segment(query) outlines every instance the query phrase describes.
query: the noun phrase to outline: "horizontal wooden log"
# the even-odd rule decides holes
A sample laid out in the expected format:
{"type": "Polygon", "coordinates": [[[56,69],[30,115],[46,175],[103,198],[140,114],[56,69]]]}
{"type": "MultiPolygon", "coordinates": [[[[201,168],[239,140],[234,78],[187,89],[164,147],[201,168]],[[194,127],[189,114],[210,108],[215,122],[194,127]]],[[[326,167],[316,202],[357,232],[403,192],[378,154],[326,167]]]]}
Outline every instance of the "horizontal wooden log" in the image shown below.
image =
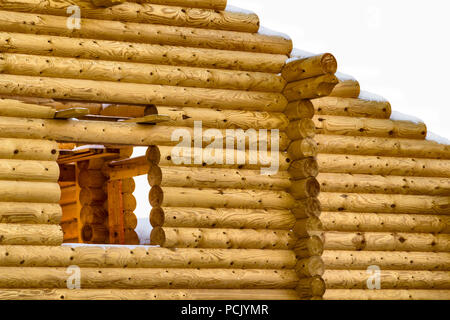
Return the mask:
{"type": "Polygon", "coordinates": [[[311,177],[315,177],[318,175],[319,171],[319,167],[317,162],[315,158],[307,158],[303,159],[292,162],[288,170],[288,172],[294,180],[301,179],[311,177]]]}
{"type": "Polygon", "coordinates": [[[323,97],[316,99],[312,99],[311,102],[317,115],[322,115],[343,116],[365,118],[385,119],[389,119],[392,111],[390,103],[386,101],[372,101],[360,99],[333,97],[323,97]]]}
{"type": "Polygon", "coordinates": [[[336,59],[333,55],[328,53],[323,53],[325,54],[318,55],[303,59],[293,61],[287,64],[284,68],[282,72],[283,77],[286,81],[291,82],[314,77],[320,76],[326,74],[334,74],[337,70],[337,63],[336,59]]]}
{"type": "Polygon", "coordinates": [[[450,253],[416,252],[412,252],[358,251],[333,251],[325,250],[322,256],[326,269],[353,270],[365,270],[372,265],[377,265],[383,270],[418,270],[441,271],[450,271],[450,253]]]}
{"type": "Polygon", "coordinates": [[[292,184],[288,190],[288,191],[295,199],[299,199],[299,200],[307,198],[313,198],[318,196],[320,192],[320,186],[318,182],[315,178],[311,177],[309,178],[303,179],[301,180],[293,181],[292,184]]]}
{"type": "Polygon", "coordinates": [[[230,189],[216,189],[188,188],[181,188],[169,187],[161,188],[156,186],[151,189],[149,197],[150,203],[153,207],[189,207],[212,208],[234,208],[257,209],[288,209],[296,207],[296,200],[289,194],[282,191],[254,190],[230,189]]]}
{"type": "MultiPolygon", "coordinates": [[[[329,95],[333,97],[350,98],[358,98],[360,95],[360,87],[359,82],[353,79],[344,79],[340,78],[338,83],[333,89],[329,95]]],[[[339,78],[339,75],[337,75],[338,77],[339,78]]]]}
{"type": "Polygon", "coordinates": [[[0,201],[9,202],[21,202],[44,203],[59,203],[61,195],[60,187],[58,183],[44,182],[15,181],[4,181],[0,181],[0,201]]]}
{"type": "Polygon", "coordinates": [[[44,224],[59,224],[61,220],[62,214],[61,207],[57,204],[28,203],[12,202],[0,202],[0,223],[5,224],[35,224],[39,225],[44,224]]]}
{"type": "Polygon", "coordinates": [[[78,179],[78,183],[81,188],[102,188],[105,183],[107,179],[106,178],[100,170],[82,170],[79,172],[78,179]]]}
{"type": "Polygon", "coordinates": [[[296,160],[309,157],[314,157],[317,155],[317,151],[318,147],[316,141],[310,138],[305,138],[307,139],[298,140],[294,141],[290,144],[288,149],[288,153],[292,160],[296,160]]]}
{"type": "Polygon", "coordinates": [[[296,239],[291,232],[283,230],[258,230],[248,229],[244,230],[228,229],[212,229],[182,228],[163,228],[157,227],[152,230],[151,235],[151,244],[167,248],[204,248],[237,249],[241,248],[250,249],[278,249],[287,250],[292,249],[295,243],[296,239]]]}
{"type": "Polygon", "coordinates": [[[9,267],[67,267],[74,264],[82,268],[220,268],[227,268],[231,267],[239,269],[294,269],[296,262],[294,252],[287,250],[217,249],[167,249],[161,248],[139,247],[133,249],[120,247],[78,247],[12,246],[0,246],[0,266],[9,267]]]}
{"type": "Polygon", "coordinates": [[[286,171],[271,175],[261,175],[260,170],[238,170],[214,168],[196,168],[174,167],[166,167],[150,166],[148,174],[148,179],[150,186],[174,187],[195,188],[219,188],[242,189],[275,190],[285,190],[291,186],[290,176],[286,171]]]}
{"type": "Polygon", "coordinates": [[[169,107],[159,106],[154,108],[155,113],[169,116],[170,120],[164,123],[164,125],[171,126],[194,127],[194,121],[202,121],[202,126],[206,128],[233,129],[275,129],[284,130],[288,126],[289,122],[283,114],[278,112],[263,112],[239,110],[231,110],[181,107],[169,107]]]}
{"type": "Polygon", "coordinates": [[[171,46],[164,46],[153,44],[146,44],[130,42],[121,42],[106,40],[80,39],[45,35],[33,35],[17,33],[0,32],[0,48],[2,52],[79,58],[114,61],[139,62],[143,63],[182,66],[253,71],[258,72],[279,73],[287,59],[285,55],[209,49],[203,48],[194,48],[171,46]]]}
{"type": "MultiPolygon", "coordinates": [[[[172,288],[195,289],[294,289],[299,279],[293,270],[265,270],[213,269],[198,269],[137,268],[132,270],[121,268],[82,268],[81,287],[86,289],[111,288],[133,289],[172,288]]],[[[67,268],[36,268],[28,267],[26,268],[0,268],[0,286],[4,288],[67,288],[67,268]]]]}
{"type": "Polygon", "coordinates": [[[195,208],[166,208],[153,208],[151,212],[150,221],[153,227],[188,228],[209,228],[232,229],[260,229],[283,230],[291,230],[295,223],[295,218],[289,210],[275,210],[235,209],[217,209],[195,208]]]}
{"type": "Polygon", "coordinates": [[[22,139],[10,138],[0,138],[0,158],[3,159],[34,160],[49,161],[56,161],[59,155],[58,147],[57,143],[53,141],[43,140],[22,139]]]}
{"type": "MultiPolygon", "coordinates": [[[[18,137],[39,139],[42,138],[49,138],[61,141],[72,141],[84,143],[122,144],[126,145],[147,146],[156,144],[167,145],[177,145],[180,141],[171,138],[172,134],[175,130],[180,130],[186,137],[188,132],[193,143],[195,141],[194,128],[180,128],[164,126],[152,126],[129,123],[80,120],[60,120],[28,119],[5,117],[0,117],[0,126],[4,129],[0,133],[0,137],[18,137]],[[92,132],[96,132],[95,136],[92,132]]],[[[279,144],[283,149],[289,141],[283,133],[279,133],[279,144]]],[[[259,144],[266,141],[269,147],[272,139],[271,134],[260,136],[259,144]]],[[[205,129],[202,133],[203,146],[210,145],[208,133],[205,129]]],[[[223,137],[227,137],[226,129],[220,131],[223,137]]],[[[240,135],[234,135],[234,141],[238,139],[240,135]]],[[[227,152],[223,152],[225,158],[227,152]]],[[[250,145],[248,140],[246,146],[250,145]]],[[[256,134],[256,139],[260,135],[256,134]]]]}
{"type": "Polygon", "coordinates": [[[9,300],[17,300],[19,297],[23,300],[159,300],[201,300],[199,301],[209,300],[300,300],[295,290],[285,289],[204,289],[195,289],[191,290],[187,289],[156,289],[152,290],[144,289],[133,289],[129,290],[119,289],[83,289],[79,290],[61,289],[0,289],[0,299],[9,300]]]}
{"type": "Polygon", "coordinates": [[[80,8],[81,18],[88,18],[105,20],[160,24],[164,25],[185,26],[199,28],[248,32],[257,32],[259,28],[259,20],[257,14],[250,14],[228,11],[219,12],[214,10],[177,7],[146,3],[132,3],[128,2],[108,8],[96,7],[90,0],[62,1],[59,2],[55,1],[42,2],[38,4],[31,0],[24,0],[17,2],[6,0],[2,0],[1,5],[3,10],[57,15],[67,17],[67,10],[71,5],[76,5],[80,8]],[[150,16],[148,12],[152,13],[150,16]]]}
{"type": "Polygon", "coordinates": [[[313,118],[317,134],[339,135],[350,136],[386,137],[412,139],[424,139],[427,135],[427,126],[423,123],[416,123],[408,121],[396,121],[385,119],[378,119],[362,118],[338,116],[318,115],[313,118]]]}
{"type": "MultiPolygon", "coordinates": [[[[194,8],[212,9],[221,11],[226,9],[227,4],[227,0],[146,0],[144,1],[138,0],[127,1],[132,2],[140,3],[142,2],[147,3],[167,5],[194,8]]],[[[122,3],[127,2],[126,0],[92,0],[93,4],[99,7],[107,7],[122,3]]]]}
{"type": "Polygon", "coordinates": [[[31,245],[59,246],[63,241],[63,231],[59,225],[35,224],[6,224],[2,223],[0,226],[0,245],[31,245]]]}
{"type": "MultiPolygon", "coordinates": [[[[211,159],[212,156],[204,153],[200,148],[193,148],[190,155],[185,156],[174,148],[165,146],[160,146],[160,166],[176,166],[175,162],[181,164],[186,167],[199,167],[220,168],[246,170],[256,170],[265,169],[269,170],[270,165],[261,162],[261,159],[256,159],[256,161],[251,161],[251,151],[234,150],[228,151],[228,156],[235,161],[228,161],[226,150],[222,150],[223,156],[223,160],[219,165],[215,160],[217,156],[211,159]],[[194,156],[199,154],[203,154],[202,161],[200,164],[194,156]]],[[[292,160],[287,153],[281,152],[274,154],[268,151],[268,159],[278,159],[278,172],[287,171],[292,160]]],[[[308,148],[308,146],[313,145],[313,141],[309,141],[305,143],[304,149],[308,148]]],[[[303,152],[307,153],[306,150],[303,152]]]]}
{"type": "Polygon", "coordinates": [[[297,140],[314,137],[316,131],[314,122],[310,119],[303,119],[295,121],[294,121],[290,123],[286,129],[286,133],[289,139],[293,140],[297,140]]]}
{"type": "Polygon", "coordinates": [[[327,173],[322,173],[318,175],[317,179],[323,192],[340,192],[363,193],[399,194],[414,195],[424,195],[445,196],[450,194],[450,178],[419,177],[388,176],[374,175],[345,174],[327,173]]]}
{"type": "MultiPolygon", "coordinates": [[[[411,177],[433,177],[450,178],[450,160],[427,159],[399,157],[380,157],[374,156],[352,155],[324,154],[318,154],[317,159],[321,172],[328,173],[364,174],[390,176],[411,177]]],[[[409,180],[414,178],[405,178],[409,180]]],[[[390,179],[398,179],[394,177],[390,179]]]]}
{"type": "Polygon", "coordinates": [[[9,99],[5,99],[1,98],[0,101],[0,116],[24,117],[25,118],[48,118],[50,119],[54,117],[55,113],[55,109],[50,107],[35,105],[31,104],[27,104],[20,101],[9,99]]]}
{"type": "Polygon", "coordinates": [[[416,289],[402,290],[394,289],[382,290],[340,289],[331,289],[326,291],[323,297],[324,300],[450,300],[450,290],[421,290],[416,289]]]}
{"type": "Polygon", "coordinates": [[[408,251],[431,252],[450,252],[450,235],[446,234],[436,235],[425,233],[398,233],[376,232],[360,232],[356,233],[346,232],[324,231],[313,231],[311,234],[318,236],[323,240],[325,250],[355,250],[360,251],[364,250],[369,251],[408,251]]]}
{"type": "Polygon", "coordinates": [[[287,100],[291,102],[297,100],[318,98],[320,97],[329,95],[338,82],[337,78],[334,75],[329,74],[311,78],[289,83],[285,88],[283,92],[287,100]]]}
{"type": "Polygon", "coordinates": [[[67,99],[110,102],[115,103],[134,103],[145,104],[154,103],[163,105],[176,106],[237,109],[282,112],[288,103],[282,94],[275,93],[236,91],[217,89],[192,88],[180,87],[105,81],[53,78],[28,76],[24,75],[11,75],[1,74],[0,79],[2,85],[1,94],[18,94],[59,99],[67,99]],[[91,88],[87,92],[86,87],[91,88]],[[185,99],[188,95],[191,99],[185,99]]]}
{"type": "MultiPolygon", "coordinates": [[[[0,67],[3,74],[79,79],[159,85],[217,89],[241,90],[271,92],[281,92],[285,84],[282,79],[276,75],[267,73],[198,68],[178,66],[153,65],[140,63],[120,62],[100,60],[93,60],[57,57],[2,53],[0,57],[0,67]]],[[[39,116],[44,111],[50,113],[53,109],[49,107],[30,105],[30,114],[24,114],[24,108],[14,107],[15,112],[10,107],[3,112],[7,116],[14,116],[14,112],[19,116],[23,116],[31,118],[51,118],[46,114],[39,116]]]]}
{"type": "Polygon", "coordinates": [[[82,28],[68,29],[67,24],[67,17],[42,14],[38,16],[34,14],[5,11],[0,11],[0,20],[2,24],[2,31],[62,36],[132,42],[191,47],[197,47],[218,49],[283,54],[287,55],[292,49],[292,40],[279,36],[254,33],[235,32],[187,27],[176,27],[168,25],[148,24],[118,21],[108,21],[96,19],[82,19],[82,28]]]}
{"type": "Polygon", "coordinates": [[[59,177],[59,167],[57,163],[53,161],[18,160],[0,159],[0,180],[30,181],[57,182],[59,177]]]}
{"type": "Polygon", "coordinates": [[[322,192],[319,196],[323,211],[356,212],[393,213],[414,214],[427,214],[450,215],[450,198],[448,197],[409,195],[388,195],[374,194],[330,193],[322,192]]]}
{"type": "Polygon", "coordinates": [[[315,112],[313,104],[311,102],[312,100],[307,99],[309,100],[300,100],[292,102],[290,102],[286,108],[285,112],[284,112],[290,121],[293,121],[303,119],[312,119],[314,115],[315,112]]]}
{"type": "MultiPolygon", "coordinates": [[[[404,271],[400,270],[396,271],[388,270],[381,270],[379,274],[380,278],[381,289],[450,289],[450,272],[442,271],[404,271]]],[[[370,283],[371,272],[354,270],[326,270],[322,277],[326,283],[327,289],[368,289],[368,283],[370,283]]]]}
{"type": "MultiPolygon", "coordinates": [[[[441,233],[450,234],[450,216],[439,215],[393,214],[362,213],[342,212],[322,212],[320,216],[320,228],[327,231],[365,232],[371,231],[376,232],[401,232],[430,233],[437,234],[441,233]]],[[[311,225],[318,225],[311,220],[308,225],[311,231],[311,225]]],[[[307,224],[306,220],[304,223],[307,224]]]]}
{"type": "Polygon", "coordinates": [[[347,154],[374,156],[410,157],[421,158],[446,159],[450,159],[450,146],[430,141],[411,139],[402,139],[371,137],[354,137],[334,135],[325,135],[317,134],[314,139],[318,144],[318,153],[347,154]]]}

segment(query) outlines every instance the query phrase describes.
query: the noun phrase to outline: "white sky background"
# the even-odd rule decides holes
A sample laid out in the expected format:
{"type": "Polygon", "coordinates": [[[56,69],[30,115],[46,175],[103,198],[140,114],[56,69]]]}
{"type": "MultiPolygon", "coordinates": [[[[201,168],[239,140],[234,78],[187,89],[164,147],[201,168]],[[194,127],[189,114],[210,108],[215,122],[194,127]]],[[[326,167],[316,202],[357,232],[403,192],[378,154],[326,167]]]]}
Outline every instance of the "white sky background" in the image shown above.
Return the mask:
{"type": "Polygon", "coordinates": [[[394,110],[421,118],[427,124],[429,131],[450,139],[450,96],[448,95],[450,82],[450,1],[446,0],[338,0],[307,0],[228,0],[228,4],[254,11],[259,17],[263,26],[289,35],[293,40],[295,48],[317,53],[330,52],[338,59],[339,71],[353,76],[360,82],[362,90],[372,92],[383,96],[391,103],[394,110]]]}
{"type": "MultiPolygon", "coordinates": [[[[429,130],[450,139],[450,98],[448,94],[450,81],[450,0],[417,0],[323,0],[319,1],[287,0],[228,0],[229,4],[257,12],[263,26],[289,35],[299,49],[316,53],[329,52],[335,55],[339,64],[339,71],[353,76],[360,82],[362,90],[382,95],[390,101],[394,110],[413,115],[425,121],[429,130]]],[[[140,223],[148,219],[151,208],[148,202],[149,187],[146,176],[136,178],[137,187],[135,193],[138,204],[136,211],[138,218],[143,218],[140,223]]],[[[145,154],[145,148],[135,148],[134,157],[145,154]]]]}

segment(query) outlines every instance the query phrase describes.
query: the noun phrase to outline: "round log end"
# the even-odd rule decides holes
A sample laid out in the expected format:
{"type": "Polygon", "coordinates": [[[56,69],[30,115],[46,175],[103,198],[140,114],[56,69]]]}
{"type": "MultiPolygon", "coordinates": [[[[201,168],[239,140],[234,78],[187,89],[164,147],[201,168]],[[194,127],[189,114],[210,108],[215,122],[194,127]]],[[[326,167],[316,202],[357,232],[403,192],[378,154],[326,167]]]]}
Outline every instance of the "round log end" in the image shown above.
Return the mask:
{"type": "Polygon", "coordinates": [[[311,177],[306,180],[306,192],[308,197],[313,197],[311,198],[317,197],[320,193],[320,185],[316,178],[311,177]]]}
{"type": "Polygon", "coordinates": [[[152,245],[156,245],[163,246],[165,242],[166,239],[164,230],[160,227],[156,227],[158,228],[154,228],[151,232],[150,239],[150,244],[152,245]]]}
{"type": "Polygon", "coordinates": [[[137,233],[132,229],[125,229],[124,234],[124,238],[125,244],[130,245],[138,245],[140,244],[140,240],[137,233]]]}
{"type": "Polygon", "coordinates": [[[165,217],[164,210],[161,208],[152,208],[150,216],[150,222],[151,224],[154,228],[163,226],[165,221],[165,217]]]}
{"type": "Polygon", "coordinates": [[[135,191],[136,183],[135,185],[135,181],[133,178],[129,178],[127,179],[123,179],[122,182],[122,192],[125,193],[132,193],[135,191]]]}
{"type": "Polygon", "coordinates": [[[321,60],[322,69],[324,73],[334,74],[337,72],[338,64],[336,59],[333,55],[329,53],[324,53],[321,60]]]}
{"type": "Polygon", "coordinates": [[[161,158],[161,154],[159,148],[156,146],[151,146],[147,149],[146,156],[147,160],[152,164],[157,165],[160,163],[161,158]]]}
{"type": "Polygon", "coordinates": [[[155,186],[151,188],[149,195],[149,200],[152,207],[161,207],[162,204],[164,199],[164,193],[160,186],[155,186]]]}
{"type": "Polygon", "coordinates": [[[150,186],[152,187],[156,186],[160,186],[162,182],[162,171],[160,167],[156,165],[151,165],[148,174],[148,181],[150,186]]]}
{"type": "Polygon", "coordinates": [[[93,238],[93,227],[92,229],[91,225],[85,225],[82,227],[81,234],[81,235],[83,242],[91,242],[93,238]]]}

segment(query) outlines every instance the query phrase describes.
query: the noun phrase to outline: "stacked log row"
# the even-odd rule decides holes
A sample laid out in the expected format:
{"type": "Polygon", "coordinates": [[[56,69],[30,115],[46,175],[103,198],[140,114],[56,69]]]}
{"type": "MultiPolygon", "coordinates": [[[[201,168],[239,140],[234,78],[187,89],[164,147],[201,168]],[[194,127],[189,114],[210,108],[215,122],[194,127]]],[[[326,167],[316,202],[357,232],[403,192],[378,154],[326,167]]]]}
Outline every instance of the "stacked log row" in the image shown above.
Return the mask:
{"type": "Polygon", "coordinates": [[[80,214],[81,230],[81,236],[84,243],[92,243],[103,244],[109,242],[109,237],[108,228],[106,228],[105,223],[108,216],[108,212],[104,205],[107,200],[107,194],[105,191],[105,186],[107,179],[102,172],[104,161],[103,159],[93,159],[77,163],[80,168],[78,179],[78,183],[81,190],[79,195],[79,199],[82,206],[80,214]]]}
{"type": "Polygon", "coordinates": [[[291,184],[287,191],[301,204],[302,210],[293,210],[296,220],[293,230],[298,239],[294,247],[294,251],[298,260],[296,267],[296,271],[300,279],[297,290],[301,297],[305,299],[312,299],[321,298],[325,291],[325,283],[322,278],[324,269],[321,257],[324,246],[321,238],[309,233],[302,222],[308,219],[315,219],[320,213],[320,206],[317,198],[321,189],[316,178],[318,173],[318,164],[316,158],[315,127],[313,120],[314,109],[310,99],[322,96],[328,96],[336,85],[338,81],[334,74],[337,69],[336,59],[329,53],[320,55],[294,59],[288,63],[282,71],[282,75],[288,83],[284,93],[290,102],[285,112],[289,122],[286,129],[287,136],[292,141],[288,150],[290,157],[294,160],[290,165],[288,172],[291,177],[291,184]]]}
{"type": "MultiPolygon", "coordinates": [[[[59,153],[57,143],[53,141],[25,139],[20,139],[10,135],[3,135],[3,130],[0,130],[0,245],[22,245],[35,246],[39,245],[58,246],[63,242],[63,232],[60,226],[62,212],[59,203],[61,192],[58,182],[60,171],[56,161],[59,153]]],[[[1,99],[0,104],[0,114],[5,117],[21,117],[26,116],[26,110],[30,109],[29,117],[52,117],[55,112],[51,108],[25,104],[17,101],[1,99]]]]}
{"type": "Polygon", "coordinates": [[[380,97],[363,93],[359,97],[342,88],[330,96],[311,100],[316,114],[313,119],[317,133],[319,174],[317,178],[322,191],[319,197],[323,212],[317,217],[311,217],[302,221],[302,231],[321,240],[324,250],[322,257],[325,269],[323,276],[326,286],[325,299],[450,299],[450,293],[450,209],[450,177],[449,146],[425,140],[427,129],[425,124],[406,121],[391,120],[391,104],[380,97]]]}

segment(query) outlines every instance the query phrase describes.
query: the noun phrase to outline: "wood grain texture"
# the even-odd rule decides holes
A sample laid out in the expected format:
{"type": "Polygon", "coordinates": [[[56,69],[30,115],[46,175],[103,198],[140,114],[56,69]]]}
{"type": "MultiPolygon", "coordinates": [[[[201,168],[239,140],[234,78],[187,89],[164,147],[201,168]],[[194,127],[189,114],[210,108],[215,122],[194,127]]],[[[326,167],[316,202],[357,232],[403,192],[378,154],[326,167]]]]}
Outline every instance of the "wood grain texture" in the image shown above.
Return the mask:
{"type": "Polygon", "coordinates": [[[313,118],[317,134],[353,136],[385,137],[424,140],[427,135],[427,126],[423,123],[418,123],[418,124],[408,121],[396,121],[384,119],[378,119],[362,118],[338,116],[318,115],[313,118]]]}
{"type": "Polygon", "coordinates": [[[228,249],[172,249],[141,247],[133,248],[107,247],[81,247],[13,246],[0,246],[0,265],[6,267],[67,267],[71,265],[77,265],[83,268],[215,268],[224,269],[232,267],[239,269],[294,269],[296,262],[295,254],[291,251],[287,250],[228,249]]]}
{"type": "Polygon", "coordinates": [[[322,256],[326,269],[351,270],[365,270],[372,265],[377,265],[383,270],[418,270],[441,271],[450,271],[450,253],[416,252],[401,252],[367,251],[333,251],[325,250],[322,256]]]}
{"type": "Polygon", "coordinates": [[[210,68],[253,71],[260,72],[279,73],[288,57],[283,55],[222,50],[218,50],[202,48],[194,48],[127,42],[73,38],[43,35],[34,35],[15,33],[0,32],[0,48],[3,52],[50,56],[54,56],[114,61],[139,62],[141,63],[210,68]]]}
{"type": "Polygon", "coordinates": [[[444,159],[450,159],[450,146],[441,144],[431,141],[424,141],[413,139],[381,138],[379,137],[356,137],[333,135],[323,135],[319,134],[315,136],[315,140],[318,144],[318,152],[323,153],[346,154],[374,156],[412,157],[419,158],[444,159]]]}
{"type": "Polygon", "coordinates": [[[347,232],[325,231],[314,231],[310,233],[321,238],[324,244],[324,250],[343,250],[347,251],[351,250],[360,251],[401,251],[424,252],[450,252],[450,235],[446,234],[435,235],[426,233],[399,233],[377,232],[359,232],[355,233],[347,232]]]}
{"type": "Polygon", "coordinates": [[[193,208],[153,208],[151,212],[150,220],[153,227],[193,228],[209,228],[232,229],[260,229],[283,230],[291,230],[295,223],[295,218],[289,210],[248,209],[221,209],[193,208]]]}
{"type": "Polygon", "coordinates": [[[437,234],[441,233],[450,234],[450,216],[438,215],[396,214],[359,213],[345,212],[322,212],[320,216],[320,226],[323,230],[332,231],[361,232],[366,232],[370,231],[379,232],[401,232],[424,233],[430,233],[437,234]]]}
{"type": "Polygon", "coordinates": [[[260,170],[239,170],[212,168],[196,168],[174,167],[165,167],[151,166],[148,175],[148,179],[150,186],[158,185],[164,187],[202,188],[218,188],[241,189],[274,190],[285,190],[291,186],[290,176],[286,171],[271,175],[261,175],[260,170]]]}
{"type": "Polygon", "coordinates": [[[89,289],[83,290],[55,289],[0,289],[0,298],[6,300],[17,300],[19,296],[23,300],[159,300],[256,300],[300,300],[295,290],[277,289],[251,289],[243,290],[215,289],[197,290],[177,289],[173,290],[167,289],[156,289],[152,290],[144,289],[125,290],[121,289],[89,289]]]}
{"type": "Polygon", "coordinates": [[[394,194],[421,195],[446,196],[450,194],[450,178],[419,177],[392,176],[372,175],[348,174],[326,173],[320,173],[317,178],[323,192],[337,192],[368,193],[394,194]]]}
{"type": "MultiPolygon", "coordinates": [[[[7,53],[1,53],[0,58],[0,69],[3,74],[8,74],[76,79],[120,82],[188,87],[253,91],[270,92],[281,92],[285,84],[282,78],[276,75],[267,73],[205,68],[197,68],[181,66],[173,66],[99,60],[69,58],[7,53]]],[[[19,113],[23,108],[28,107],[30,114],[24,117],[37,118],[53,118],[51,107],[27,105],[23,106],[16,103],[10,107],[21,108],[14,116],[24,115],[23,111],[19,113]]],[[[3,109],[0,114],[14,114],[3,109]]],[[[3,105],[11,104],[6,100],[0,100],[3,105]]]]}
{"type": "MultiPolygon", "coordinates": [[[[298,281],[298,277],[293,270],[260,270],[250,269],[246,270],[232,269],[199,269],[139,268],[132,269],[116,268],[82,268],[81,273],[81,287],[88,289],[111,288],[132,289],[170,289],[174,288],[185,289],[293,289],[298,281]]],[[[2,288],[67,288],[68,273],[66,268],[50,268],[46,267],[36,268],[31,267],[23,268],[0,268],[0,284],[2,288]]]]}
{"type": "Polygon", "coordinates": [[[63,233],[61,227],[58,225],[25,224],[24,224],[0,224],[0,245],[37,245],[58,246],[62,244],[63,240],[63,233]]]}
{"type": "MultiPolygon", "coordinates": [[[[173,141],[172,137],[173,131],[181,129],[183,134],[186,132],[190,134],[191,142],[194,142],[195,135],[194,128],[188,128],[164,126],[160,125],[156,126],[141,125],[130,123],[81,120],[54,120],[28,119],[5,117],[0,117],[0,125],[3,129],[0,133],[0,137],[41,139],[46,138],[61,141],[68,141],[82,143],[97,143],[142,146],[157,145],[176,146],[180,141],[173,141]]],[[[278,133],[280,148],[286,147],[289,141],[283,133],[274,132],[275,138],[278,133]]],[[[257,139],[259,135],[259,143],[266,141],[270,149],[272,138],[271,134],[262,135],[256,134],[257,139]]],[[[210,137],[208,131],[202,130],[202,141],[204,146],[210,145],[210,137]]],[[[225,139],[228,133],[223,129],[218,131],[225,139]]],[[[239,136],[238,134],[234,136],[234,141],[238,140],[239,136]]],[[[223,152],[224,158],[227,152],[223,152]]],[[[250,141],[246,141],[248,146],[250,141]]]]}
{"type": "Polygon", "coordinates": [[[0,99],[0,116],[24,117],[25,118],[43,118],[52,119],[55,114],[55,109],[50,107],[36,105],[23,103],[23,102],[11,99],[0,99]]]}
{"type": "Polygon", "coordinates": [[[55,141],[41,140],[26,139],[8,138],[0,138],[0,158],[3,159],[34,160],[49,161],[56,161],[59,155],[58,145],[55,141]]]}
{"type": "Polygon", "coordinates": [[[133,0],[129,1],[123,0],[92,0],[93,4],[100,7],[107,7],[118,4],[126,2],[144,3],[148,3],[179,6],[194,8],[201,8],[208,9],[221,10],[219,11],[225,10],[227,4],[227,0],[133,0]]]}
{"type": "Polygon", "coordinates": [[[239,249],[274,249],[289,250],[293,248],[296,238],[291,232],[283,230],[259,230],[247,229],[243,230],[231,229],[218,229],[178,228],[158,228],[153,229],[151,235],[151,241],[152,245],[159,245],[166,248],[198,248],[239,249]]]}
{"type": "Polygon", "coordinates": [[[329,95],[338,82],[337,78],[334,75],[328,74],[312,78],[301,80],[294,82],[289,83],[285,88],[283,92],[289,102],[305,99],[311,99],[329,95]]]}
{"type": "Polygon", "coordinates": [[[59,224],[62,217],[62,213],[61,206],[57,204],[33,203],[7,202],[0,202],[0,223],[5,224],[38,224],[36,225],[45,224],[59,224]]]}
{"type": "Polygon", "coordinates": [[[391,114],[391,106],[389,102],[382,102],[351,98],[329,97],[324,97],[316,99],[312,99],[311,102],[317,115],[323,115],[344,116],[364,118],[389,119],[391,114]]]}
{"type": "MultiPolygon", "coordinates": [[[[381,270],[380,275],[381,289],[434,289],[439,290],[446,289],[450,289],[450,272],[442,271],[404,271],[400,270],[396,271],[390,270],[381,270]]],[[[366,271],[350,270],[346,271],[342,270],[326,270],[323,276],[327,289],[367,289],[367,285],[370,275],[366,271]]]]}
{"type": "Polygon", "coordinates": [[[342,80],[340,78],[338,84],[334,87],[329,96],[333,97],[350,98],[358,98],[360,95],[360,85],[358,81],[354,80],[342,80]]]}
{"type": "Polygon", "coordinates": [[[427,214],[446,215],[450,214],[450,197],[446,196],[445,197],[431,196],[409,195],[370,194],[336,193],[331,193],[323,192],[318,196],[324,211],[355,212],[395,213],[418,214],[427,214]]]}
{"type": "Polygon", "coordinates": [[[425,159],[402,157],[384,157],[356,155],[324,154],[318,154],[317,159],[321,172],[328,173],[367,174],[388,176],[423,177],[450,178],[450,160],[425,159]]]}
{"type": "Polygon", "coordinates": [[[62,17],[51,15],[0,11],[0,21],[2,25],[2,31],[22,33],[60,36],[95,39],[166,45],[217,49],[279,54],[288,55],[292,49],[292,40],[280,36],[241,32],[206,29],[165,25],[137,23],[121,21],[109,21],[94,19],[81,19],[82,29],[67,29],[67,17],[62,17]]]}
{"type": "Polygon", "coordinates": [[[259,17],[255,14],[249,14],[227,11],[218,11],[207,9],[187,8],[146,3],[132,3],[128,2],[107,8],[96,7],[90,0],[74,0],[52,1],[30,0],[14,1],[4,0],[0,3],[3,10],[57,15],[67,17],[67,7],[75,5],[80,8],[82,18],[88,18],[106,20],[157,24],[222,30],[226,30],[246,32],[257,32],[259,28],[259,17]]]}
{"type": "Polygon", "coordinates": [[[164,125],[171,126],[193,127],[195,121],[202,121],[203,127],[225,129],[275,129],[284,130],[288,125],[288,119],[280,112],[263,112],[240,110],[229,110],[209,108],[172,107],[157,106],[154,111],[156,113],[169,116],[170,120],[164,123],[164,125]]]}
{"type": "Polygon", "coordinates": [[[382,290],[340,289],[336,289],[332,290],[327,290],[323,298],[325,300],[450,300],[450,290],[419,290],[415,289],[405,290],[407,289],[401,290],[394,289],[382,290]]]}
{"type": "Polygon", "coordinates": [[[69,99],[87,101],[99,101],[117,103],[157,104],[170,106],[239,109],[257,111],[282,112],[288,103],[282,94],[275,93],[253,92],[216,89],[194,88],[131,83],[72,79],[54,78],[0,74],[1,94],[14,94],[60,99],[69,99]]]}
{"type": "Polygon", "coordinates": [[[15,181],[0,181],[0,201],[9,202],[20,202],[43,203],[59,203],[61,192],[59,184],[55,182],[15,181]]]}
{"type": "Polygon", "coordinates": [[[29,181],[53,182],[57,182],[59,178],[60,172],[59,167],[57,163],[53,161],[20,160],[6,159],[0,159],[0,180],[29,181]]]}
{"type": "Polygon", "coordinates": [[[212,208],[234,208],[257,209],[288,209],[296,207],[296,201],[289,193],[281,191],[255,190],[235,189],[221,189],[185,188],[167,187],[161,188],[154,186],[150,192],[149,200],[153,207],[189,207],[212,208]]]}

